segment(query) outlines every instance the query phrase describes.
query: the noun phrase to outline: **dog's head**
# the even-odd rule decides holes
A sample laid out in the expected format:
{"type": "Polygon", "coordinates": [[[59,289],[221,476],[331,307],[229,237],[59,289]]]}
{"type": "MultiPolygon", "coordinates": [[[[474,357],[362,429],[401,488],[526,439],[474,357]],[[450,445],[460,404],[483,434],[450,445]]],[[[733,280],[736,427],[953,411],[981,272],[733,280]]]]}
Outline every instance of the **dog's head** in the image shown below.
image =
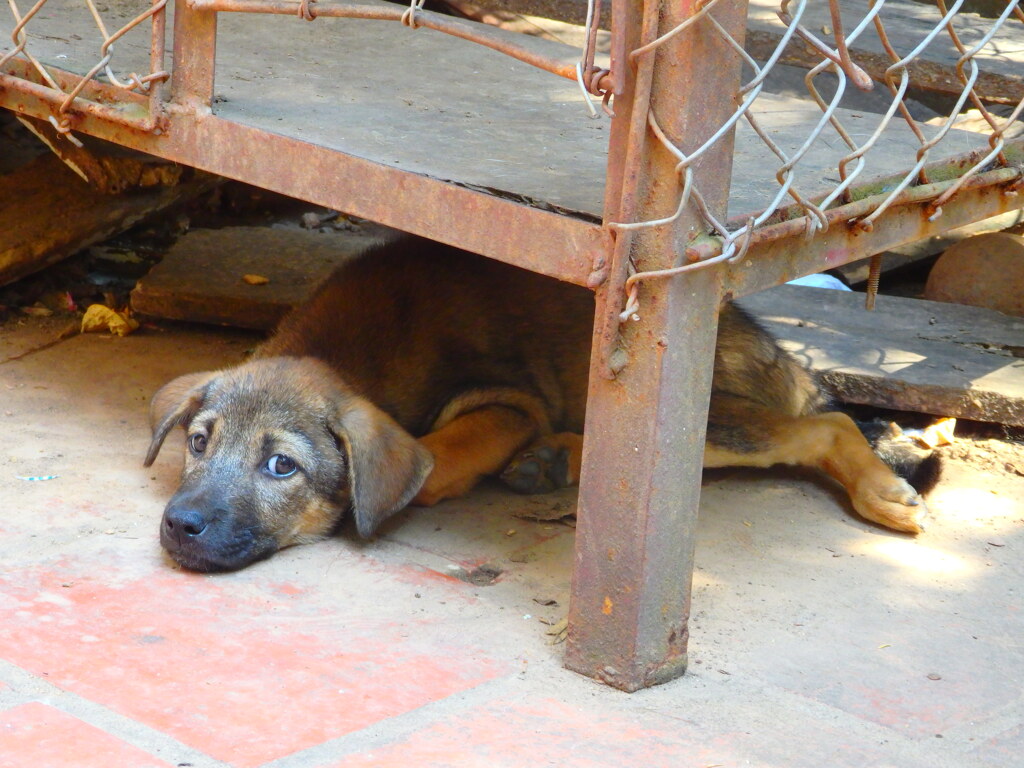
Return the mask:
{"type": "Polygon", "coordinates": [[[315,359],[279,357],[255,360],[229,370],[190,374],[171,381],[157,392],[151,404],[152,440],[144,465],[152,464],[167,434],[178,424],[186,429],[186,449],[181,484],[164,511],[160,534],[162,546],[184,567],[201,571],[235,570],[291,544],[306,543],[331,533],[351,508],[360,536],[370,536],[384,519],[404,507],[419,489],[434,465],[431,454],[381,410],[353,392],[330,367],[315,359]]]}

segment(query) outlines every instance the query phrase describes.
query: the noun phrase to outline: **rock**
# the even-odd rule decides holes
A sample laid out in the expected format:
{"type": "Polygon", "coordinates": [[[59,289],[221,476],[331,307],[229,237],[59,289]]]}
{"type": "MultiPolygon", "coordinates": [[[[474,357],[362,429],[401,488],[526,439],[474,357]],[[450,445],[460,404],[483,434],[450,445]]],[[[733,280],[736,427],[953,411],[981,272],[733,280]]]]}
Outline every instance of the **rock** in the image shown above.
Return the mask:
{"type": "Polygon", "coordinates": [[[337,266],[387,236],[388,229],[367,223],[358,232],[326,233],[296,228],[238,227],[193,230],[178,240],[165,257],[133,290],[131,300],[133,311],[146,316],[258,329],[270,329],[293,306],[307,299],[315,289],[337,266]]]}
{"type": "Polygon", "coordinates": [[[931,270],[925,290],[925,297],[930,300],[990,308],[1009,315],[1024,316],[1024,236],[1002,232],[994,232],[975,236],[955,244],[946,250],[931,270]]]}

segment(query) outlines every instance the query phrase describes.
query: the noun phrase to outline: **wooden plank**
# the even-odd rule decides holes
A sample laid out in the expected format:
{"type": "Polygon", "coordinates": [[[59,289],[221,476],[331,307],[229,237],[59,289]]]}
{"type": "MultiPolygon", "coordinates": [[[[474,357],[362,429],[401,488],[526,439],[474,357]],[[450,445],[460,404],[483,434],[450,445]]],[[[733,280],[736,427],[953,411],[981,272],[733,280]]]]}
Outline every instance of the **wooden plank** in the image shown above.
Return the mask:
{"type": "Polygon", "coordinates": [[[58,157],[48,154],[32,161],[20,169],[0,178],[0,284],[5,284],[64,259],[82,248],[121,232],[150,215],[194,197],[219,183],[218,176],[179,169],[168,177],[157,170],[153,186],[118,195],[108,195],[96,190],[65,165],[58,157]],[[166,186],[158,182],[179,178],[186,180],[166,186]]]}
{"type": "Polygon", "coordinates": [[[315,288],[341,263],[379,240],[390,230],[370,223],[356,232],[327,233],[294,228],[240,227],[192,231],[179,240],[162,260],[133,290],[131,300],[133,311],[147,316],[263,330],[273,328],[287,310],[307,299],[315,288]],[[253,285],[244,280],[244,275],[256,275],[267,278],[268,283],[253,285]]]}
{"type": "Polygon", "coordinates": [[[1024,425],[1024,318],[1011,317],[986,309],[879,295],[873,313],[863,309],[864,294],[786,285],[744,298],[741,304],[761,318],[764,324],[798,359],[820,375],[824,384],[840,401],[1020,426],[1024,425]]]}

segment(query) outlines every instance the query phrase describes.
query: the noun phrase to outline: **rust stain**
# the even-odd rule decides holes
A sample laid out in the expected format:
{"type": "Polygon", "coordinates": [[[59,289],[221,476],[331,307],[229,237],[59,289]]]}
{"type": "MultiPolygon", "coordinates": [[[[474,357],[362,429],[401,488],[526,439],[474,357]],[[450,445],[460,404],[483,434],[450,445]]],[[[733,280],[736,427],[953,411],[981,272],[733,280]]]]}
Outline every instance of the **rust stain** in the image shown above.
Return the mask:
{"type": "Polygon", "coordinates": [[[605,615],[610,615],[613,610],[613,601],[607,596],[605,596],[602,608],[602,613],[605,615]]]}

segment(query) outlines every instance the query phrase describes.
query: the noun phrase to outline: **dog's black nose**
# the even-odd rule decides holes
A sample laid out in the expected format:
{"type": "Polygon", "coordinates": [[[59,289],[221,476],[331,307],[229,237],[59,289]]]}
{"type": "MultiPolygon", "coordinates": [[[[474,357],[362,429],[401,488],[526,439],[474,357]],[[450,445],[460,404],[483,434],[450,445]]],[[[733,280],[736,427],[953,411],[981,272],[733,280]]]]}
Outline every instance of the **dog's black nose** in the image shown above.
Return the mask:
{"type": "Polygon", "coordinates": [[[192,507],[183,507],[166,509],[163,519],[163,531],[165,542],[173,542],[179,545],[190,539],[197,537],[207,528],[208,522],[202,513],[192,507]]]}

